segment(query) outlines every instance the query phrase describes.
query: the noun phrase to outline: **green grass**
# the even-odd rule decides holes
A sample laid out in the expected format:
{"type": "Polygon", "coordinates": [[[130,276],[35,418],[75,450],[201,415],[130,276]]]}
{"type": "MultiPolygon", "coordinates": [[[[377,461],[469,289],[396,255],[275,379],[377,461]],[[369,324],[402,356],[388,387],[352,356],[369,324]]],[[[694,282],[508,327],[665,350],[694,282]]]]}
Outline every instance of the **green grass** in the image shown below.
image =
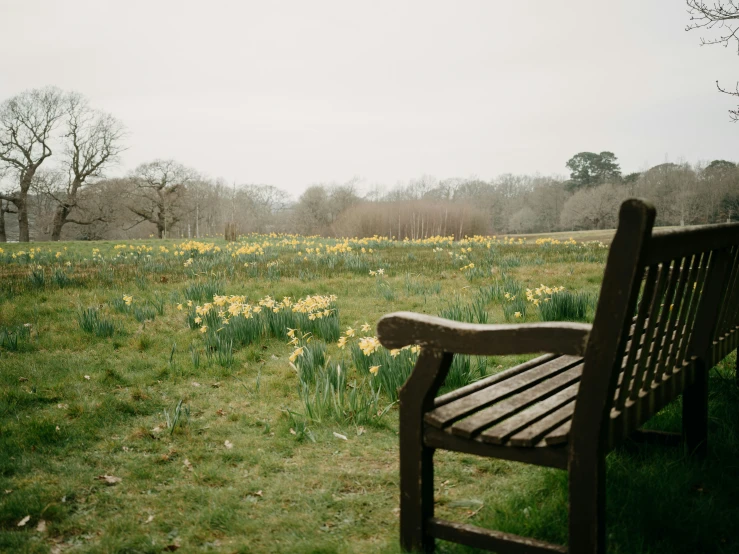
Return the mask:
{"type": "MultiPolygon", "coordinates": [[[[398,437],[397,390],[411,370],[415,352],[378,349],[365,356],[358,340],[372,335],[378,318],[391,311],[412,310],[471,322],[538,321],[551,317],[526,300],[526,288],[565,286],[569,300],[554,309],[551,319],[590,319],[607,251],[595,245],[512,244],[486,239],[453,244],[443,241],[414,244],[372,240],[352,242],[294,237],[253,237],[232,246],[215,240],[221,251],[167,241],[138,241],[122,250],[112,242],[26,245],[3,245],[0,254],[0,552],[159,552],[179,544],[183,552],[398,552],[398,437]],[[194,308],[220,295],[242,295],[253,305],[267,295],[277,299],[336,294],[335,315],[314,321],[293,312],[269,312],[224,326],[218,317],[207,333],[200,333],[194,308]],[[288,328],[295,328],[307,352],[291,365],[288,328]],[[343,349],[336,342],[350,327],[354,333],[343,349]],[[99,476],[118,476],[122,481],[109,486],[99,476]]],[[[736,466],[739,455],[739,394],[733,383],[733,357],[711,372],[710,455],[700,463],[668,448],[628,445],[608,457],[608,513],[609,553],[739,552],[734,523],[739,515],[736,466]]],[[[566,477],[563,472],[445,452],[437,453],[436,499],[439,516],[562,543],[566,541],[566,477]]],[[[444,392],[521,361],[527,357],[457,358],[444,392]]],[[[678,430],[681,406],[676,402],[649,424],[656,429],[678,430]]],[[[440,543],[441,552],[469,552],[466,548],[440,543]]]]}

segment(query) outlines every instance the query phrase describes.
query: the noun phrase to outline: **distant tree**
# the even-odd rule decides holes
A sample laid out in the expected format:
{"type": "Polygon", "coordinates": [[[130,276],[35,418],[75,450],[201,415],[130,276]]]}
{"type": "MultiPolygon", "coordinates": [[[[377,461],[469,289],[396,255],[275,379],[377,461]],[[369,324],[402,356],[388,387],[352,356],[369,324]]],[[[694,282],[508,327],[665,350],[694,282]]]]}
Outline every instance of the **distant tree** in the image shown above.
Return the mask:
{"type": "Polygon", "coordinates": [[[80,201],[80,191],[85,187],[91,185],[91,179],[101,176],[105,168],[117,161],[117,156],[122,151],[123,125],[111,115],[93,110],[83,96],[74,92],[65,98],[64,107],[66,128],[64,138],[63,166],[68,173],[63,186],[47,189],[47,194],[53,198],[57,205],[52,222],[51,241],[59,241],[63,226],[69,223],[88,226],[104,218],[100,213],[85,212],[80,201]]]}
{"type": "Polygon", "coordinates": [[[529,206],[525,206],[513,214],[509,217],[508,227],[511,232],[519,234],[521,233],[532,232],[536,229],[537,221],[536,213],[529,206]]]}
{"type": "Polygon", "coordinates": [[[329,196],[326,188],[322,185],[314,185],[307,188],[300,197],[295,207],[295,217],[297,226],[300,232],[307,234],[314,234],[326,229],[330,222],[330,215],[329,196]]]}
{"type": "Polygon", "coordinates": [[[133,189],[128,209],[140,218],[132,227],[146,221],[153,223],[156,227],[158,238],[164,238],[169,230],[187,213],[188,204],[184,201],[188,184],[197,178],[194,171],[173,160],[156,160],[142,164],[136,168],[131,176],[133,189]]]}
{"type": "Polygon", "coordinates": [[[636,182],[640,176],[642,174],[639,172],[632,172],[622,177],[622,183],[626,184],[630,184],[636,182]]]}
{"type": "Polygon", "coordinates": [[[570,170],[570,190],[576,190],[582,187],[594,186],[609,181],[618,180],[622,174],[616,156],[611,152],[605,151],[600,153],[586,152],[582,152],[575,155],[566,163],[566,167],[570,170]]]}
{"type": "Polygon", "coordinates": [[[619,206],[626,196],[624,189],[608,183],[595,187],[585,188],[576,192],[565,202],[561,215],[561,224],[564,229],[572,230],[583,229],[603,229],[615,227],[619,206]]]}
{"type": "Polygon", "coordinates": [[[54,87],[48,87],[23,92],[7,100],[0,105],[0,164],[11,171],[16,183],[11,192],[0,193],[0,198],[13,204],[17,213],[19,226],[19,242],[26,242],[30,241],[28,194],[37,171],[47,158],[52,155],[51,147],[54,133],[64,113],[64,92],[54,87]]]}
{"type": "MultiPolygon", "coordinates": [[[[717,36],[708,39],[701,37],[701,45],[720,45],[727,47],[731,42],[735,42],[739,54],[739,3],[735,0],[712,0],[708,3],[703,0],[686,0],[690,17],[690,22],[686,27],[686,31],[701,29],[710,31],[715,29],[719,30],[717,36]]],[[[739,82],[733,91],[723,87],[716,81],[717,88],[720,92],[733,96],[739,96],[739,82]]],[[[739,108],[728,111],[733,122],[739,121],[739,108]]]]}
{"type": "Polygon", "coordinates": [[[735,163],[724,160],[712,160],[700,173],[700,181],[701,189],[699,193],[703,200],[702,203],[705,207],[707,221],[731,220],[736,214],[735,202],[731,200],[739,195],[739,168],[735,163]]]}

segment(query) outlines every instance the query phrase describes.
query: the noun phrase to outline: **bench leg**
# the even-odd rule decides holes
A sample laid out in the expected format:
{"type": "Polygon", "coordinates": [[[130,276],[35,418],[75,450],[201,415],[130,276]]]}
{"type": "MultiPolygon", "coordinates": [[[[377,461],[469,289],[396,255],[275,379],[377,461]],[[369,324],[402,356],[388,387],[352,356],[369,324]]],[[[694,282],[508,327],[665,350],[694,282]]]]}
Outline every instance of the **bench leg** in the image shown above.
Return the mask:
{"type": "Polygon", "coordinates": [[[605,554],[606,550],[605,537],[605,456],[598,455],[596,460],[592,459],[584,460],[578,464],[574,471],[570,470],[569,477],[569,543],[568,550],[569,554],[605,554]]]}
{"type": "Polygon", "coordinates": [[[707,453],[708,417],[708,370],[705,364],[699,361],[696,365],[695,381],[683,391],[683,408],[682,417],[683,433],[687,452],[700,458],[704,458],[707,453]]]}
{"type": "Polygon", "coordinates": [[[434,538],[426,534],[426,526],[434,511],[433,449],[427,447],[419,441],[421,425],[417,426],[417,435],[413,437],[404,437],[401,430],[400,437],[400,539],[402,551],[413,552],[433,552],[435,545],[434,538]]]}

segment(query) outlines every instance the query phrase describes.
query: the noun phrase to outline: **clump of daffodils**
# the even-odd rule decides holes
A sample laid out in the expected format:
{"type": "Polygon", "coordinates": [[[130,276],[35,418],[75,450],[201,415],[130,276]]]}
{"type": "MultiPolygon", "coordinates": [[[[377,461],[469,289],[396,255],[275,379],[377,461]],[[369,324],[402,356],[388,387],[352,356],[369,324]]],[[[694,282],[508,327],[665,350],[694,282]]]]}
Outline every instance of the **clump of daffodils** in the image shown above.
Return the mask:
{"type": "MultiPolygon", "coordinates": [[[[194,323],[199,326],[203,325],[206,320],[210,319],[211,323],[218,322],[221,326],[229,324],[233,318],[253,319],[257,314],[265,312],[279,313],[283,311],[304,314],[312,321],[329,317],[336,314],[334,303],[337,299],[337,295],[318,295],[310,296],[294,301],[289,297],[285,297],[280,301],[268,295],[254,303],[249,303],[245,295],[215,295],[212,302],[194,306],[194,323]]],[[[192,300],[187,302],[188,307],[193,308],[192,300]]],[[[178,309],[182,309],[182,305],[178,305],[178,309]]]]}
{"type": "Polygon", "coordinates": [[[133,301],[133,297],[132,295],[124,294],[123,296],[123,300],[126,306],[131,306],[133,301]]]}
{"type": "Polygon", "coordinates": [[[369,272],[370,276],[383,276],[384,274],[384,269],[382,268],[380,268],[376,270],[370,270],[369,272]]]}
{"type": "MultiPolygon", "coordinates": [[[[337,342],[337,346],[343,350],[349,345],[360,352],[352,355],[359,355],[372,360],[379,359],[375,356],[376,352],[381,354],[382,346],[379,340],[376,336],[367,334],[371,331],[371,326],[366,322],[360,326],[360,331],[363,335],[359,335],[357,330],[352,327],[348,327],[337,342]]],[[[402,351],[407,350],[414,355],[420,353],[420,347],[415,345],[410,345],[400,349],[393,349],[389,351],[391,358],[395,359],[402,351]]],[[[368,367],[369,373],[374,376],[378,375],[382,367],[382,364],[375,364],[368,367]]]]}
{"type": "Polygon", "coordinates": [[[526,288],[526,297],[529,302],[537,306],[542,302],[547,302],[551,300],[551,296],[554,294],[566,290],[563,286],[550,287],[542,284],[534,290],[526,288]]]}

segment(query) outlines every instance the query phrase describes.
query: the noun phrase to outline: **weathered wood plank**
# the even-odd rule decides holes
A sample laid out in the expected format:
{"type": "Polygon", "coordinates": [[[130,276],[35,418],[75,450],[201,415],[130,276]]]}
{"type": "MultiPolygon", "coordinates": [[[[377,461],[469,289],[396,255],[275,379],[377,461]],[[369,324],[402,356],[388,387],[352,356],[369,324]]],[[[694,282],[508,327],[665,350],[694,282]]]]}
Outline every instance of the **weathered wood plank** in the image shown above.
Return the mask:
{"type": "Polygon", "coordinates": [[[678,364],[680,348],[683,340],[688,340],[684,336],[686,325],[697,285],[698,272],[702,262],[704,254],[700,253],[693,257],[684,292],[684,298],[682,299],[677,321],[674,327],[675,336],[673,340],[673,344],[666,365],[666,371],[671,372],[678,364]]]}
{"type": "Polygon", "coordinates": [[[435,407],[442,406],[469,394],[485,388],[495,383],[502,381],[558,357],[554,354],[546,354],[523,363],[472,383],[449,392],[436,398],[434,402],[435,407]]]}
{"type": "Polygon", "coordinates": [[[514,434],[521,431],[561,407],[575,399],[579,388],[579,381],[571,385],[545,400],[541,401],[484,431],[480,434],[479,438],[485,442],[496,444],[503,444],[514,434]]]}
{"type": "Polygon", "coordinates": [[[722,249],[736,245],[739,234],[739,224],[735,223],[703,226],[688,229],[666,230],[661,229],[655,230],[650,242],[644,262],[649,265],[659,263],[682,256],[686,256],[704,251],[722,249]]]}
{"type": "Polygon", "coordinates": [[[720,305],[720,309],[717,320],[716,331],[714,338],[718,336],[729,326],[728,321],[732,319],[735,299],[737,291],[735,287],[739,265],[739,257],[737,254],[739,250],[736,246],[731,249],[731,259],[726,282],[723,288],[722,299],[720,305]]]}
{"type": "MultiPolygon", "coordinates": [[[[652,351],[651,344],[655,336],[656,325],[659,320],[659,311],[661,299],[660,294],[653,294],[649,306],[649,315],[647,327],[644,333],[645,339],[638,358],[635,364],[633,380],[629,396],[632,401],[640,389],[642,389],[649,366],[649,354],[652,351]]],[[[668,273],[666,266],[661,265],[656,269],[657,273],[655,289],[659,291],[662,287],[668,273]]]]}
{"type": "Polygon", "coordinates": [[[546,379],[538,384],[493,405],[478,411],[466,418],[452,425],[451,432],[456,435],[469,438],[479,433],[486,428],[505,419],[520,410],[534,403],[539,403],[580,379],[582,372],[582,364],[581,363],[553,377],[546,379]]]}
{"type": "Polygon", "coordinates": [[[627,352],[625,365],[622,366],[624,370],[616,402],[617,410],[622,408],[630,390],[634,379],[634,374],[636,367],[637,356],[639,349],[635,345],[643,346],[644,340],[644,334],[649,321],[649,310],[655,290],[657,277],[659,273],[659,266],[650,266],[646,269],[641,302],[639,306],[636,320],[630,329],[631,342],[627,343],[625,350],[627,352]]]}
{"type": "Polygon", "coordinates": [[[448,431],[429,426],[424,426],[424,439],[426,446],[437,449],[442,449],[488,457],[562,469],[567,469],[567,446],[548,447],[545,443],[523,447],[519,447],[508,444],[504,445],[495,445],[476,439],[470,439],[454,436],[448,431]]]}
{"type": "Polygon", "coordinates": [[[669,279],[661,310],[662,314],[656,334],[660,337],[659,346],[654,355],[654,359],[651,364],[652,368],[648,375],[649,382],[660,382],[674,337],[674,331],[672,327],[676,326],[677,314],[682,298],[677,296],[679,291],[678,282],[684,283],[687,277],[689,258],[680,258],[673,261],[673,271],[669,279]],[[674,310],[677,302],[678,309],[674,310]]]}
{"type": "Polygon", "coordinates": [[[570,402],[512,436],[508,442],[514,446],[532,446],[539,442],[539,440],[552,430],[558,428],[565,422],[569,422],[574,414],[576,403],[570,402]]]}
{"type": "Polygon", "coordinates": [[[433,517],[429,523],[429,532],[435,537],[440,539],[454,542],[475,548],[480,548],[497,552],[501,554],[564,554],[568,551],[566,547],[515,535],[486,529],[470,525],[442,520],[433,517]]]}
{"type": "Polygon", "coordinates": [[[440,428],[448,425],[478,410],[532,386],[548,378],[568,369],[581,362],[581,358],[577,356],[561,356],[492,386],[473,393],[435,409],[426,414],[425,421],[429,424],[440,428]]]}
{"type": "Polygon", "coordinates": [[[564,422],[559,426],[546,434],[544,438],[545,441],[548,446],[552,446],[567,443],[571,429],[571,420],[564,422]]]}
{"type": "Polygon", "coordinates": [[[587,339],[591,326],[587,324],[559,322],[554,323],[516,324],[495,325],[464,323],[411,312],[397,312],[384,316],[378,323],[377,332],[380,342],[387,348],[394,349],[413,344],[445,352],[487,356],[513,354],[529,354],[538,352],[575,355],[584,355],[587,339]]]}

